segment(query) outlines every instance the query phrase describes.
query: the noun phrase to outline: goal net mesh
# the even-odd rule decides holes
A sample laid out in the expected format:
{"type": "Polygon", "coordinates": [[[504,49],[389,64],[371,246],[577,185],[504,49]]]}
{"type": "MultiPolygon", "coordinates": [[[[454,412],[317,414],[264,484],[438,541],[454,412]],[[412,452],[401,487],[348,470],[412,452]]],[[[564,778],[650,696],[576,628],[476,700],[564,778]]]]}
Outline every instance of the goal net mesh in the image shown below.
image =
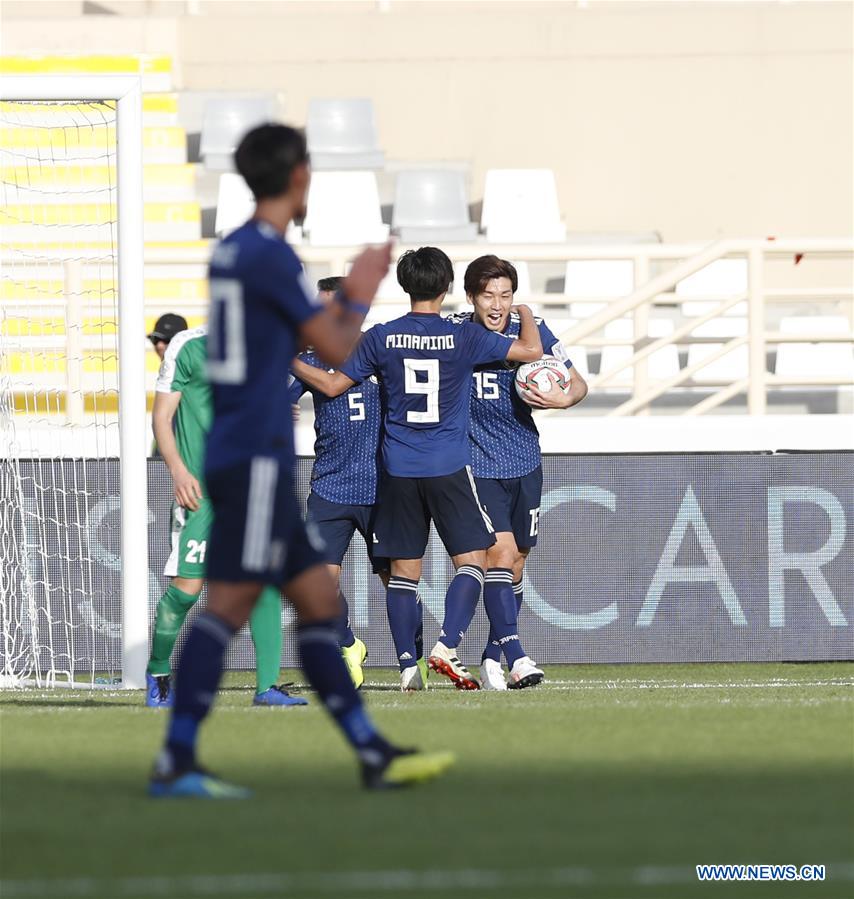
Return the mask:
{"type": "Polygon", "coordinates": [[[0,105],[0,164],[2,168],[0,349],[0,683],[48,685],[69,682],[111,682],[121,666],[121,615],[119,559],[107,549],[104,533],[119,530],[118,438],[116,102],[4,101],[0,105]]]}

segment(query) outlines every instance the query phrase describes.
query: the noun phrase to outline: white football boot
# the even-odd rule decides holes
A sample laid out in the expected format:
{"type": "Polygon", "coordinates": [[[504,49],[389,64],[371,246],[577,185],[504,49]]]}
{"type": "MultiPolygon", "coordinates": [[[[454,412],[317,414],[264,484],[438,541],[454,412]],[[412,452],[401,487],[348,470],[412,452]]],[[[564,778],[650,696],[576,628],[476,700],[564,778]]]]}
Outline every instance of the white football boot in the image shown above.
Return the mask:
{"type": "Polygon", "coordinates": [[[429,668],[449,678],[459,690],[480,690],[480,683],[470,673],[457,657],[456,650],[447,647],[438,641],[433,648],[428,659],[429,668]]]}
{"type": "Polygon", "coordinates": [[[485,659],[480,667],[480,672],[482,689],[494,691],[506,691],[508,688],[505,680],[501,663],[492,659],[485,659]]]}
{"type": "Polygon", "coordinates": [[[515,662],[510,672],[510,681],[508,685],[510,689],[521,689],[534,686],[543,681],[544,677],[544,672],[536,666],[529,657],[525,656],[515,662]]]}
{"type": "Polygon", "coordinates": [[[401,691],[406,692],[411,692],[425,690],[427,689],[427,684],[420,667],[416,665],[404,669],[400,674],[401,691]]]}

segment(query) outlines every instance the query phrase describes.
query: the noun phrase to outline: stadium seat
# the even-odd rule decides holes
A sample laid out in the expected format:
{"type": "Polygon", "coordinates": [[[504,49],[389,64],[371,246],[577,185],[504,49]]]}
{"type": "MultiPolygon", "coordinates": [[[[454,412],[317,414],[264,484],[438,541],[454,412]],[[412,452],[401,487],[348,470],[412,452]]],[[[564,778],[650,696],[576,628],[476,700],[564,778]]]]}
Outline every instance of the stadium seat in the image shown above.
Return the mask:
{"type": "Polygon", "coordinates": [[[478,226],[469,220],[468,202],[463,172],[449,170],[403,171],[397,175],[392,227],[405,243],[461,242],[476,240],[478,226]]]}
{"type": "MultiPolygon", "coordinates": [[[[723,347],[726,340],[746,335],[748,330],[746,318],[718,318],[697,326],[689,337],[714,337],[725,338],[719,342],[689,345],[687,356],[687,366],[690,367],[723,347]]],[[[692,378],[696,381],[726,382],[748,377],[748,346],[744,345],[734,349],[700,369],[692,378]]]]}
{"type": "MultiPolygon", "coordinates": [[[[600,298],[610,300],[629,295],[634,289],[634,265],[632,260],[571,260],[566,263],[564,293],[569,298],[600,298]]],[[[586,318],[605,308],[608,302],[574,302],[570,304],[571,314],[577,318],[586,318]]]]}
{"type": "MultiPolygon", "coordinates": [[[[697,317],[711,312],[724,300],[734,296],[746,294],[748,287],[748,265],[746,259],[718,259],[678,283],[675,290],[676,296],[682,299],[681,310],[684,317],[689,318],[697,317]]],[[[747,303],[743,302],[733,307],[723,314],[729,316],[744,316],[747,312],[747,303]]]]}
{"type": "Polygon", "coordinates": [[[256,125],[273,120],[275,116],[275,98],[269,94],[256,96],[220,97],[206,100],[201,134],[200,155],[207,169],[218,171],[233,171],[233,153],[244,134],[256,125]]]}
{"type": "Polygon", "coordinates": [[[549,169],[491,169],[486,174],[481,224],[489,242],[508,243],[537,243],[560,242],[566,240],[566,226],[561,221],[554,173],[549,169]]]}
{"type": "MultiPolygon", "coordinates": [[[[805,343],[783,343],[778,346],[775,374],[782,378],[796,378],[813,376],[839,378],[841,382],[854,382],[854,347],[849,343],[805,343]]],[[[852,328],[846,316],[792,316],[781,319],[780,329],[782,333],[802,336],[829,334],[852,336],[852,328]]]]}
{"type": "Polygon", "coordinates": [[[384,167],[384,155],[378,146],[372,100],[365,98],[348,98],[344,99],[315,99],[310,101],[306,126],[308,146],[312,161],[314,171],[360,169],[377,170],[384,167]]]}
{"type": "MultiPolygon", "coordinates": [[[[254,197],[241,176],[235,173],[227,172],[219,176],[215,224],[214,229],[217,236],[223,236],[244,224],[253,215],[255,204],[254,197]]],[[[302,242],[302,229],[292,223],[288,226],[287,237],[289,243],[298,244],[302,242]]]]}
{"type": "Polygon", "coordinates": [[[312,177],[308,199],[308,210],[302,229],[308,233],[310,244],[321,246],[346,246],[367,243],[381,243],[388,238],[389,226],[382,223],[377,179],[373,172],[317,172],[312,177]]]}

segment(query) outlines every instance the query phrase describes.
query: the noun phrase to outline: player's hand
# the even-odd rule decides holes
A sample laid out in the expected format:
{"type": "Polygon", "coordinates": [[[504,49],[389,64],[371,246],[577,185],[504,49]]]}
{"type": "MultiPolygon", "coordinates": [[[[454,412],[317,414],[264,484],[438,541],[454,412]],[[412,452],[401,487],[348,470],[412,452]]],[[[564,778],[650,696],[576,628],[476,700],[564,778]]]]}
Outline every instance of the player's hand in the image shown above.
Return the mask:
{"type": "Polygon", "coordinates": [[[510,309],[510,312],[515,312],[520,315],[527,313],[533,315],[530,307],[525,304],[513,304],[510,309]]]}
{"type": "Polygon", "coordinates": [[[553,383],[554,385],[550,391],[545,393],[539,390],[536,386],[532,385],[526,390],[526,398],[530,405],[537,408],[546,409],[559,409],[568,408],[571,404],[571,397],[569,392],[564,392],[558,385],[553,383]]]}
{"type": "Polygon", "coordinates": [[[192,511],[197,511],[200,506],[200,501],[202,498],[202,491],[198,481],[185,467],[183,470],[173,473],[173,479],[175,498],[179,505],[192,511]]]}
{"type": "Polygon", "coordinates": [[[355,260],[349,274],[344,281],[343,288],[347,298],[355,302],[368,304],[372,301],[381,282],[388,272],[391,260],[392,242],[390,241],[380,247],[369,247],[363,250],[355,260]]]}

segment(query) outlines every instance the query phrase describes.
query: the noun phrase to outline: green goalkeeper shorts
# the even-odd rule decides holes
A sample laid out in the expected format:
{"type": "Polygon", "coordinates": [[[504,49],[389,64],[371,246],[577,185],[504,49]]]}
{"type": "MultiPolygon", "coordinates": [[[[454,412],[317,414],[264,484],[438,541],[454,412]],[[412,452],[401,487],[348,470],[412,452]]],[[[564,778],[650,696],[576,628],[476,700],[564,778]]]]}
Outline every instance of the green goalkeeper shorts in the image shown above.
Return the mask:
{"type": "Polygon", "coordinates": [[[164,576],[170,577],[197,578],[205,578],[205,559],[213,517],[213,510],[210,502],[206,497],[201,500],[199,510],[193,511],[176,504],[172,504],[171,529],[172,550],[164,569],[164,576]]]}

